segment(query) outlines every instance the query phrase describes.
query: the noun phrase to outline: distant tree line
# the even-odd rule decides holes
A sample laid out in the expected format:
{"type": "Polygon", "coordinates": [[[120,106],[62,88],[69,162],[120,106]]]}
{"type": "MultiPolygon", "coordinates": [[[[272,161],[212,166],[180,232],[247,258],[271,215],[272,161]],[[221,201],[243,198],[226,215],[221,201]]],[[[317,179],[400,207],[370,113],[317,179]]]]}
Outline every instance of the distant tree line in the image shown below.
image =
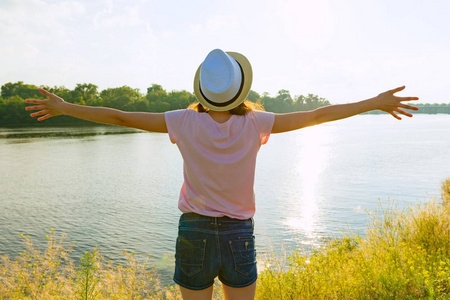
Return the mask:
{"type": "MultiPolygon", "coordinates": [[[[144,95],[137,89],[126,86],[111,88],[100,91],[96,85],[88,83],[79,84],[72,90],[63,86],[57,87],[39,86],[62,97],[65,101],[82,105],[110,107],[126,111],[161,112],[185,108],[197,100],[193,94],[184,90],[167,92],[161,85],[153,84],[148,88],[144,95]]],[[[0,125],[22,125],[39,123],[39,126],[66,124],[93,124],[89,122],[65,116],[50,119],[43,122],[36,122],[35,118],[28,117],[30,112],[24,110],[25,106],[24,99],[45,99],[38,91],[38,86],[24,83],[20,81],[16,83],[8,83],[1,86],[0,105],[0,125]]],[[[287,90],[279,90],[277,97],[270,97],[268,93],[261,95],[254,91],[249,92],[248,100],[261,102],[267,111],[278,112],[288,112],[314,109],[318,107],[330,104],[327,100],[311,94],[307,96],[297,96],[293,98],[287,90]]]]}
{"type": "MultiPolygon", "coordinates": [[[[450,103],[408,103],[408,105],[415,106],[419,108],[419,111],[415,111],[414,114],[450,114],[450,103]]],[[[365,113],[368,114],[379,114],[384,113],[384,112],[376,110],[377,111],[372,111],[365,113]]]]}
{"type": "MultiPolygon", "coordinates": [[[[148,88],[145,95],[141,94],[139,90],[126,86],[115,88],[110,88],[100,91],[96,85],[88,83],[77,84],[75,88],[71,90],[63,86],[57,86],[53,87],[45,86],[40,87],[58,95],[68,102],[77,104],[93,106],[103,106],[128,111],[160,112],[188,107],[186,106],[195,101],[194,95],[186,91],[178,91],[166,92],[160,85],[154,84],[148,88]]],[[[39,126],[62,124],[92,124],[86,121],[65,116],[50,119],[43,122],[38,122],[33,118],[29,117],[29,112],[24,110],[25,106],[24,99],[46,99],[39,93],[37,85],[25,84],[20,81],[16,83],[7,83],[1,87],[0,102],[0,125],[25,124],[34,124],[39,123],[39,126]]]]}
{"type": "MultiPolygon", "coordinates": [[[[148,88],[144,95],[137,89],[126,86],[110,88],[100,91],[96,85],[88,83],[79,84],[72,90],[62,86],[51,87],[47,86],[39,86],[62,97],[65,101],[77,104],[93,106],[102,106],[114,108],[126,111],[159,112],[185,108],[197,100],[193,94],[184,90],[167,92],[161,85],[153,84],[148,88]]],[[[33,118],[29,117],[29,112],[24,110],[25,106],[24,99],[45,99],[38,91],[38,86],[24,83],[20,81],[15,83],[7,83],[1,86],[0,103],[0,126],[33,124],[39,126],[74,124],[94,124],[71,117],[64,116],[49,119],[44,122],[38,122],[33,118]]],[[[267,93],[260,94],[252,90],[247,97],[251,101],[260,102],[267,111],[278,113],[312,110],[322,106],[330,105],[329,101],[316,95],[311,94],[292,97],[289,91],[283,89],[273,98],[267,93]]],[[[450,113],[450,104],[419,104],[420,109],[419,113],[450,113]]]]}

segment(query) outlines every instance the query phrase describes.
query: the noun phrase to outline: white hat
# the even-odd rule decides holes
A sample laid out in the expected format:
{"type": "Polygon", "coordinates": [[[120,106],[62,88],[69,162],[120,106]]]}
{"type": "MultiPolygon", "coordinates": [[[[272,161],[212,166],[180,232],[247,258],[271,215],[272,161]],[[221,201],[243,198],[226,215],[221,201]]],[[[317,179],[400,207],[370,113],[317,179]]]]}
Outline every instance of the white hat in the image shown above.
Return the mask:
{"type": "Polygon", "coordinates": [[[241,54],[233,52],[225,52],[219,49],[215,49],[210,52],[197,70],[194,80],[194,93],[198,100],[204,107],[217,111],[225,111],[233,109],[242,103],[249,94],[252,81],[252,71],[251,66],[246,57],[241,54]]]}

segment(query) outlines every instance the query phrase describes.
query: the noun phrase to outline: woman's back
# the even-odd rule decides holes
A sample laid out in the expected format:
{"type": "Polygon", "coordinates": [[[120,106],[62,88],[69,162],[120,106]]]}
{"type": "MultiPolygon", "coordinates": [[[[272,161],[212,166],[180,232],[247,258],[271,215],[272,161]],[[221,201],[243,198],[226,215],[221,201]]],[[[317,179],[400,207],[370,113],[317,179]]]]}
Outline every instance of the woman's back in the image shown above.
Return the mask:
{"type": "Polygon", "coordinates": [[[199,113],[191,109],[166,112],[166,123],[171,141],[177,145],[183,157],[184,163],[184,183],[180,193],[179,209],[184,212],[192,212],[215,217],[226,216],[239,219],[247,219],[253,216],[255,211],[253,185],[257,152],[262,144],[267,143],[274,121],[274,114],[261,111],[251,111],[244,116],[232,115],[224,123],[219,123],[207,113],[199,113]]]}

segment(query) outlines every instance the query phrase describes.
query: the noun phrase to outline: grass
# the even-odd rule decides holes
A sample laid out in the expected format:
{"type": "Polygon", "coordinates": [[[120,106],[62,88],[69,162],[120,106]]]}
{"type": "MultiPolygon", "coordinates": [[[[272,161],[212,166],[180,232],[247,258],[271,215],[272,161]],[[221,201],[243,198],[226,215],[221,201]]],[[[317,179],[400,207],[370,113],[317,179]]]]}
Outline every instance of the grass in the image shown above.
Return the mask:
{"type": "Polygon", "coordinates": [[[355,236],[332,240],[321,249],[310,254],[305,254],[299,251],[292,252],[287,260],[288,268],[276,258],[270,262],[270,266],[260,274],[257,299],[450,299],[450,201],[450,178],[443,183],[442,190],[443,205],[434,201],[403,211],[393,208],[371,213],[372,220],[365,237],[355,236]]]}
{"type": "MultiPolygon", "coordinates": [[[[332,240],[320,249],[311,253],[304,253],[300,249],[291,253],[284,258],[274,257],[265,261],[265,266],[259,275],[256,299],[450,299],[450,178],[442,184],[442,205],[434,201],[406,210],[400,210],[392,207],[371,213],[371,223],[365,236],[351,236],[332,240]]],[[[128,261],[126,266],[105,263],[97,249],[84,254],[76,265],[67,257],[73,246],[67,246],[64,234],[58,239],[52,230],[47,237],[47,246],[43,254],[35,249],[29,237],[22,236],[26,249],[12,261],[8,256],[1,256],[0,273],[0,299],[182,299],[179,291],[172,286],[163,286],[155,269],[148,265],[148,261],[138,262],[132,253],[123,252],[128,261]]],[[[222,299],[221,288],[216,288],[214,298],[222,299]]]]}
{"type": "Polygon", "coordinates": [[[81,258],[77,266],[67,257],[73,248],[65,246],[65,235],[61,236],[59,241],[52,230],[47,237],[47,246],[44,254],[35,249],[30,238],[22,235],[26,249],[12,261],[6,256],[2,256],[2,263],[0,267],[0,299],[165,299],[181,299],[174,287],[163,287],[155,269],[148,266],[148,262],[138,262],[132,253],[123,252],[127,259],[127,266],[115,266],[111,263],[104,263],[101,254],[95,249],[91,252],[86,252],[81,258]]]}

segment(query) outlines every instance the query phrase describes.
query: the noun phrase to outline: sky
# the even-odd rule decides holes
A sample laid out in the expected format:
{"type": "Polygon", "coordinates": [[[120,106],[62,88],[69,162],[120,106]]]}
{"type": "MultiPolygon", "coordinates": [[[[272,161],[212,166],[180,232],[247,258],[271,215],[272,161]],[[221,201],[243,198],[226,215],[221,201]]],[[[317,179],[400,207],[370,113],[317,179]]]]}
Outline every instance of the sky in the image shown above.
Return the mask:
{"type": "Polygon", "coordinates": [[[164,0],[106,0],[102,1],[64,0],[0,0],[0,84],[21,81],[28,84],[66,87],[72,89],[79,83],[93,83],[101,90],[126,85],[144,92],[155,82],[167,90],[187,90],[192,92],[194,73],[209,51],[217,48],[244,54],[251,62],[254,76],[252,89],[261,94],[266,92],[275,97],[280,89],[289,90],[292,96],[314,94],[327,99],[332,103],[344,103],[366,99],[398,86],[406,85],[406,89],[397,95],[402,96],[419,96],[422,103],[450,103],[450,0],[414,0],[230,0],[194,0],[186,1],[164,0]]]}

